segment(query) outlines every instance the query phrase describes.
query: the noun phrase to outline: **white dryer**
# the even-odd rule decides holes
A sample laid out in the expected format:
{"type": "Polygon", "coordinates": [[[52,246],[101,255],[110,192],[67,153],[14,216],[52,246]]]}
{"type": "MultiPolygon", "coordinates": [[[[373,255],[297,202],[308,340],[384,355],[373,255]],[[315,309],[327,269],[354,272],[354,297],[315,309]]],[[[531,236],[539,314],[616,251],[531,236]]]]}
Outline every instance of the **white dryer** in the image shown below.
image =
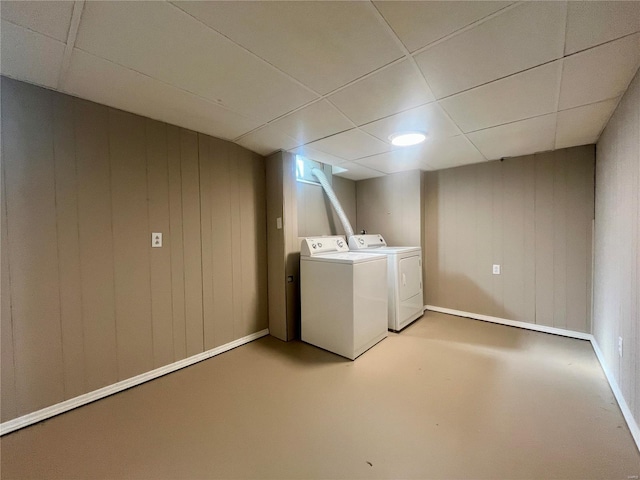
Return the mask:
{"type": "Polygon", "coordinates": [[[346,240],[341,236],[307,238],[302,241],[300,263],[301,309],[301,339],[305,342],[353,360],[387,336],[387,302],[387,261],[384,255],[370,253],[350,252],[346,240]]]}
{"type": "Polygon", "coordinates": [[[422,260],[420,247],[388,247],[383,237],[378,234],[365,234],[363,235],[354,235],[349,238],[349,246],[352,251],[371,252],[385,254],[388,260],[388,328],[393,331],[399,331],[424,314],[422,275],[422,260]]]}

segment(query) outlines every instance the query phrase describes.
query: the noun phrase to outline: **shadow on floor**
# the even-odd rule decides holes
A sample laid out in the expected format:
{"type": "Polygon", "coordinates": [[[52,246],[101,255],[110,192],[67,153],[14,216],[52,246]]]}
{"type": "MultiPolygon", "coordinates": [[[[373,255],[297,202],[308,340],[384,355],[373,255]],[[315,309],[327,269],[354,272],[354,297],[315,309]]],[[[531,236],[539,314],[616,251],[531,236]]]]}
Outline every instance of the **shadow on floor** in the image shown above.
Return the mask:
{"type": "Polygon", "coordinates": [[[532,335],[538,335],[539,333],[519,328],[496,324],[489,322],[430,311],[426,311],[422,317],[401,331],[398,335],[405,336],[420,337],[436,341],[471,344],[476,346],[480,345],[491,348],[508,349],[517,349],[521,347],[526,338],[531,338],[532,335]]]}
{"type": "Polygon", "coordinates": [[[298,339],[287,342],[278,339],[272,336],[267,336],[254,343],[257,348],[269,350],[271,354],[280,356],[285,360],[294,363],[312,365],[351,363],[351,361],[338,355],[305,343],[298,339]]]}

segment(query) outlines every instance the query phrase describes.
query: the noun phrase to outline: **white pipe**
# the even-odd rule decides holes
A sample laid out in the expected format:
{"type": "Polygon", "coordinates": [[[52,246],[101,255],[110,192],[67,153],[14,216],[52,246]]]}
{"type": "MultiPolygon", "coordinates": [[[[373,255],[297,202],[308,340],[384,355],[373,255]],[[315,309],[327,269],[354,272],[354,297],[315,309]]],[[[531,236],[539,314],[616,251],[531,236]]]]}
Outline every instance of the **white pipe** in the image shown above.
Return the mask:
{"type": "Polygon", "coordinates": [[[344,228],[347,240],[354,234],[352,227],[337,197],[323,171],[317,168],[313,168],[312,173],[318,180],[323,188],[327,196],[331,202],[344,228]]]}

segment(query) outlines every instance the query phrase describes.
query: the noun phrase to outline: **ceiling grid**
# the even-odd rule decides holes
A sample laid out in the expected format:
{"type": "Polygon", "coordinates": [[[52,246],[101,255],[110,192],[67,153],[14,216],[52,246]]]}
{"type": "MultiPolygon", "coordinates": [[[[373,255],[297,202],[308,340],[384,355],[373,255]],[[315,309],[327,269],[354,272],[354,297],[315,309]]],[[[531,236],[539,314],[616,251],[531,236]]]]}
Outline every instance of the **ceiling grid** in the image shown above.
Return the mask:
{"type": "Polygon", "coordinates": [[[163,2],[1,1],[2,26],[1,74],[229,140],[263,155],[282,148],[349,169],[339,175],[356,180],[413,169],[432,170],[596,142],[640,64],[640,2],[532,2],[528,1],[442,2],[377,1],[306,2],[163,2]],[[391,145],[387,136],[401,129],[427,131],[428,141],[417,147],[401,148],[391,145]]]}

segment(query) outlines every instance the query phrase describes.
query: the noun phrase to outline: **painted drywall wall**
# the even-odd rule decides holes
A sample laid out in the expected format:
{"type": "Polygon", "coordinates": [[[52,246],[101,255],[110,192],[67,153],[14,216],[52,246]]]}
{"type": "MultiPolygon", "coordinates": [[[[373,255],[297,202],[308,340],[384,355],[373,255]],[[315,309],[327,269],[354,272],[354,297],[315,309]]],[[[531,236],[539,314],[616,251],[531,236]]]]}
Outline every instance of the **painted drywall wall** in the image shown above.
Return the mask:
{"type": "Polygon", "coordinates": [[[358,233],[364,229],[369,233],[382,235],[390,246],[416,246],[421,245],[422,231],[421,227],[422,217],[421,185],[423,173],[419,171],[408,171],[356,182],[357,227],[353,229],[358,233]]]}
{"type": "Polygon", "coordinates": [[[640,74],[637,73],[597,143],[596,156],[596,189],[593,333],[603,354],[606,366],[614,377],[635,420],[636,424],[640,423],[640,192],[640,74]],[[623,338],[623,357],[618,354],[618,338],[623,338]]]}
{"type": "Polygon", "coordinates": [[[2,325],[1,406],[3,422],[215,347],[267,327],[265,173],[264,158],[228,142],[2,77],[2,325]],[[151,232],[163,232],[163,248],[151,248],[151,232]]]}
{"type": "Polygon", "coordinates": [[[504,160],[425,173],[425,214],[424,229],[425,251],[425,303],[429,305],[583,332],[590,333],[592,242],[592,231],[594,204],[594,146],[583,146],[504,160]],[[492,275],[493,263],[501,266],[501,275],[492,275]]]}

